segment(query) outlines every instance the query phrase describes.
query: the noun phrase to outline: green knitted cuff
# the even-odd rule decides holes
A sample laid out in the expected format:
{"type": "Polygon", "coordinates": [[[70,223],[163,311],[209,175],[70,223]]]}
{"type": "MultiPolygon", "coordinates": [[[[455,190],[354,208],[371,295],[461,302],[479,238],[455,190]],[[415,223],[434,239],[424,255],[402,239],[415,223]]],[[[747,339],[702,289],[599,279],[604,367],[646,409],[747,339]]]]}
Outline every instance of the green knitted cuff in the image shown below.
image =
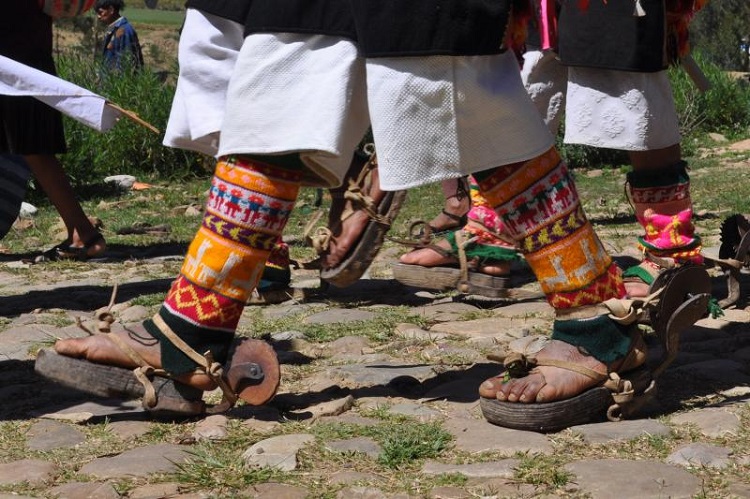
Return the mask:
{"type": "Polygon", "coordinates": [[[632,171],[626,174],[627,182],[633,187],[638,188],[659,187],[689,182],[689,176],[686,169],[687,164],[684,160],[679,162],[671,166],[654,171],[632,171]]]}
{"type": "MultiPolygon", "coordinates": [[[[495,261],[513,261],[520,258],[516,250],[497,246],[477,243],[468,244],[465,250],[466,255],[469,260],[476,258],[480,260],[480,264],[484,264],[495,261]]],[[[455,231],[445,234],[445,237],[451,246],[452,251],[454,255],[458,255],[458,247],[456,241],[455,231]]]]}
{"type": "Polygon", "coordinates": [[[631,344],[631,338],[628,332],[629,326],[619,325],[605,315],[589,319],[555,320],[551,338],[585,349],[587,353],[603,363],[608,364],[624,357],[629,352],[631,344]]]}
{"type": "Polygon", "coordinates": [[[688,251],[701,245],[703,240],[698,236],[693,236],[693,241],[686,245],[677,247],[664,249],[665,248],[659,248],[652,244],[645,241],[643,236],[638,236],[638,242],[651,253],[657,256],[663,256],[668,257],[678,252],[688,251]]]}
{"type": "Polygon", "coordinates": [[[634,277],[638,278],[646,284],[651,285],[654,281],[654,277],[645,269],[640,266],[635,265],[624,270],[622,274],[624,278],[630,277],[634,277]]]}
{"type": "MultiPolygon", "coordinates": [[[[169,313],[162,308],[158,314],[172,330],[176,334],[192,348],[201,355],[210,350],[216,362],[225,364],[234,337],[233,333],[200,330],[169,313]]],[[[194,370],[199,366],[168,339],[151,319],[144,321],[144,328],[160,343],[162,368],[171,374],[176,375],[184,374],[194,370]]]]}

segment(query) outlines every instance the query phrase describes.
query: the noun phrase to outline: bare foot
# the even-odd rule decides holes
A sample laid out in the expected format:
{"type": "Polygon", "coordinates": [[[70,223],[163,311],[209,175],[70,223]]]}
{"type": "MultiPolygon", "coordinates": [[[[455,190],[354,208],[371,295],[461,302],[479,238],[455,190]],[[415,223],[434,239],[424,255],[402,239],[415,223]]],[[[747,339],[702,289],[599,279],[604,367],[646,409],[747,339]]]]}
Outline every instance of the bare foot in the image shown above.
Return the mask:
{"type": "MultiPolygon", "coordinates": [[[[351,201],[346,200],[342,197],[334,197],[329,216],[329,226],[334,234],[329,243],[329,247],[326,253],[321,256],[322,268],[329,269],[337,267],[345,258],[360,238],[370,220],[369,214],[362,210],[355,210],[341,222],[341,215],[353,208],[351,201]]],[[[370,197],[376,206],[381,202],[386,193],[380,189],[379,184],[378,170],[374,169],[367,180],[366,185],[362,188],[363,194],[370,197]]]]}
{"type": "MultiPolygon", "coordinates": [[[[551,402],[571,398],[587,390],[600,384],[601,380],[597,380],[576,372],[552,366],[538,366],[526,377],[511,379],[506,382],[500,377],[491,378],[483,382],[479,389],[480,396],[486,398],[496,398],[502,401],[512,402],[531,403],[551,402]]],[[[607,366],[593,357],[581,353],[577,347],[557,340],[552,340],[535,356],[540,360],[552,360],[568,362],[594,370],[606,376],[607,366]]]]}
{"type": "MultiPolygon", "coordinates": [[[[444,255],[437,251],[428,247],[414,250],[401,256],[399,260],[401,263],[426,267],[435,267],[449,265],[454,266],[458,264],[458,258],[450,255],[444,255]]],[[[497,277],[510,275],[510,262],[501,261],[488,265],[482,265],[476,266],[476,270],[485,274],[497,277]]],[[[450,244],[446,239],[441,239],[433,244],[447,251],[451,250],[450,244]]]]}
{"type": "MultiPolygon", "coordinates": [[[[139,366],[112,341],[107,338],[108,334],[97,334],[83,338],[61,339],[55,343],[54,348],[57,353],[69,357],[85,359],[92,362],[126,368],[134,368],[139,366]]],[[[142,325],[138,325],[110,333],[116,335],[135,350],[147,363],[156,368],[161,368],[161,357],[159,344],[154,341],[142,325]],[[137,339],[140,338],[149,338],[142,342],[137,339]]],[[[215,383],[205,374],[188,373],[174,378],[181,383],[202,390],[211,390],[216,387],[215,383]]]]}
{"type": "Polygon", "coordinates": [[[105,252],[107,247],[105,239],[97,229],[98,229],[96,225],[92,224],[85,232],[82,230],[75,229],[70,239],[69,248],[87,248],[86,256],[90,258],[100,256],[105,252]]]}
{"type": "Polygon", "coordinates": [[[642,298],[647,296],[650,292],[650,285],[639,279],[635,279],[631,281],[627,280],[624,283],[626,293],[627,298],[642,298]]]}

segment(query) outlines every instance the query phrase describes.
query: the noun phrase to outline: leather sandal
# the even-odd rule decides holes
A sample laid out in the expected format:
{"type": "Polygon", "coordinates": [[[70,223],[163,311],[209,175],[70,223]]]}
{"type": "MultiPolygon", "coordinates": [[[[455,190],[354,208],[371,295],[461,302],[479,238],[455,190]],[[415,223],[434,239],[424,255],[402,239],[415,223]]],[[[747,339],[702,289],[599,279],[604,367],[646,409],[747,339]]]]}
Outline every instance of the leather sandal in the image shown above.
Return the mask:
{"type": "Polygon", "coordinates": [[[369,157],[359,173],[345,180],[348,186],[343,193],[343,198],[350,203],[348,208],[344,209],[338,222],[316,230],[311,234],[309,229],[306,230],[306,239],[319,255],[325,254],[329,249],[331,240],[335,240],[337,231],[345,220],[358,211],[363,211],[369,216],[369,221],[357,240],[349,250],[345,258],[335,268],[321,269],[320,276],[322,280],[341,288],[352,285],[366,272],[382,246],[386,235],[406,198],[406,190],[386,192],[382,199],[377,203],[370,197],[368,187],[371,183],[372,174],[377,168],[377,157],[373,146],[368,146],[365,151],[369,157]]]}
{"type": "Polygon", "coordinates": [[[491,355],[490,360],[502,360],[506,369],[504,377],[524,377],[537,366],[546,365],[578,372],[596,381],[598,385],[568,399],[545,403],[524,404],[480,397],[480,404],[484,417],[491,423],[510,428],[542,432],[556,431],[572,426],[607,419],[616,421],[636,415],[638,411],[656,392],[656,380],[678,355],[680,333],[706,314],[710,299],[710,278],[702,267],[687,265],[662,272],[653,283],[654,292],[644,299],[610,300],[587,310],[569,312],[565,318],[582,318],[581,313],[591,316],[607,314],[610,319],[632,328],[631,350],[618,364],[616,372],[602,373],[564,361],[538,362],[534,356],[545,344],[546,338],[524,338],[522,344],[511,344],[512,353],[508,355],[491,355]],[[645,344],[635,325],[645,317],[649,318],[664,351],[654,365],[645,366],[645,344]]]}
{"type": "Polygon", "coordinates": [[[97,396],[130,399],[141,398],[143,407],[156,418],[188,417],[209,413],[223,412],[231,408],[240,399],[251,405],[261,405],[269,401],[275,394],[279,386],[280,372],[278,360],[272,347],[264,341],[252,339],[241,340],[235,346],[225,367],[214,361],[210,352],[201,355],[181,340],[158,315],[154,317],[154,322],[168,340],[198,365],[196,371],[210,377],[223,392],[223,400],[215,406],[207,406],[202,399],[203,391],[176,381],[166,370],[153,368],[126,343],[114,334],[109,334],[114,318],[108,310],[97,315],[98,324],[96,332],[90,331],[78,321],[79,326],[90,334],[103,334],[140,367],[130,369],[97,363],[83,359],[63,356],[48,348],[40,351],[35,362],[35,372],[49,380],[97,396]]]}
{"type": "Polygon", "coordinates": [[[517,254],[511,250],[478,243],[476,239],[462,230],[453,231],[445,238],[451,243],[451,249],[447,250],[430,242],[432,238],[430,227],[422,221],[416,221],[409,229],[410,234],[417,235],[415,228],[424,224],[424,231],[419,231],[420,237],[416,242],[408,240],[392,239],[394,241],[418,249],[429,249],[445,257],[454,259],[455,263],[431,267],[413,264],[396,263],[392,266],[393,278],[405,285],[418,288],[441,291],[455,289],[464,294],[480,295],[493,298],[506,298],[510,296],[511,276],[507,275],[496,276],[480,272],[483,266],[517,259],[517,254]]]}
{"type": "Polygon", "coordinates": [[[97,258],[100,256],[89,256],[88,251],[95,245],[106,241],[100,232],[96,232],[92,237],[85,241],[83,246],[79,247],[72,246],[70,241],[66,240],[45,251],[34,258],[32,263],[38,263],[64,260],[81,261],[86,261],[92,258],[97,258]]]}

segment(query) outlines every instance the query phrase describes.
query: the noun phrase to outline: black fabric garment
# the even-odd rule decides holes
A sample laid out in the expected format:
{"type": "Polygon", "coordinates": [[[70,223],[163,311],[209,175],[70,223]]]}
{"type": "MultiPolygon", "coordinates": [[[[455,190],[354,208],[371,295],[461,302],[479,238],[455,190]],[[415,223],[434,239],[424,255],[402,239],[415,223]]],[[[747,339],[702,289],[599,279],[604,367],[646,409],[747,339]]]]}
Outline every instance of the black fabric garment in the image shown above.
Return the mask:
{"type": "Polygon", "coordinates": [[[54,67],[52,56],[52,19],[43,13],[37,2],[28,0],[2,0],[3,6],[3,13],[0,17],[0,54],[28,65],[47,71],[54,67]]]}
{"type": "Polygon", "coordinates": [[[587,9],[578,8],[578,0],[564,0],[559,21],[559,56],[563,65],[641,72],[654,72],[666,69],[668,65],[666,45],[666,17],[664,0],[639,0],[647,15],[635,16],[635,2],[618,0],[604,2],[597,0],[590,1],[587,9]]]}
{"type": "MultiPolygon", "coordinates": [[[[63,126],[61,114],[53,108],[32,97],[0,96],[0,153],[9,153],[22,155],[33,154],[53,154],[66,152],[63,126]]],[[[0,19],[0,54],[17,61],[56,76],[55,66],[52,54],[52,19],[44,14],[36,1],[24,0],[3,0],[4,11],[0,19]]]]}
{"type": "Polygon", "coordinates": [[[513,0],[253,0],[246,23],[245,34],[264,32],[312,33],[344,37],[358,42],[363,56],[370,57],[432,55],[484,55],[501,53],[504,49],[502,44],[513,0]]]}
{"type": "Polygon", "coordinates": [[[356,23],[359,45],[366,57],[425,55],[484,55],[497,54],[504,51],[503,42],[513,0],[351,0],[356,23]]]}
{"type": "Polygon", "coordinates": [[[238,23],[243,24],[247,18],[248,12],[253,0],[187,0],[186,4],[186,8],[192,8],[203,12],[221,17],[238,23]]]}
{"type": "Polygon", "coordinates": [[[258,33],[278,33],[282,32],[320,34],[335,36],[356,40],[356,32],[353,18],[348,0],[253,0],[245,25],[245,34],[258,33]]]}

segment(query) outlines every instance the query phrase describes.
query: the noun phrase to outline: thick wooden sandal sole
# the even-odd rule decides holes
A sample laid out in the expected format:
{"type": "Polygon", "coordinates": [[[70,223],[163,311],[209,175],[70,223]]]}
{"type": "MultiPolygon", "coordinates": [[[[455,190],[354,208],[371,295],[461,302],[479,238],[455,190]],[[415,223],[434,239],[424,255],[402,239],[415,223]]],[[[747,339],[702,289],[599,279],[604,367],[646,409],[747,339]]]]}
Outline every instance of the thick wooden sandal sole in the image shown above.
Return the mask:
{"type": "MultiPolygon", "coordinates": [[[[131,369],[105,365],[58,354],[53,349],[42,349],[38,354],[34,365],[35,372],[44,378],[91,395],[128,400],[142,398],[145,391],[131,369]]],[[[152,382],[157,395],[157,406],[147,409],[154,417],[161,418],[188,417],[205,413],[205,404],[202,399],[203,391],[162,377],[154,377],[152,382]]]]}

